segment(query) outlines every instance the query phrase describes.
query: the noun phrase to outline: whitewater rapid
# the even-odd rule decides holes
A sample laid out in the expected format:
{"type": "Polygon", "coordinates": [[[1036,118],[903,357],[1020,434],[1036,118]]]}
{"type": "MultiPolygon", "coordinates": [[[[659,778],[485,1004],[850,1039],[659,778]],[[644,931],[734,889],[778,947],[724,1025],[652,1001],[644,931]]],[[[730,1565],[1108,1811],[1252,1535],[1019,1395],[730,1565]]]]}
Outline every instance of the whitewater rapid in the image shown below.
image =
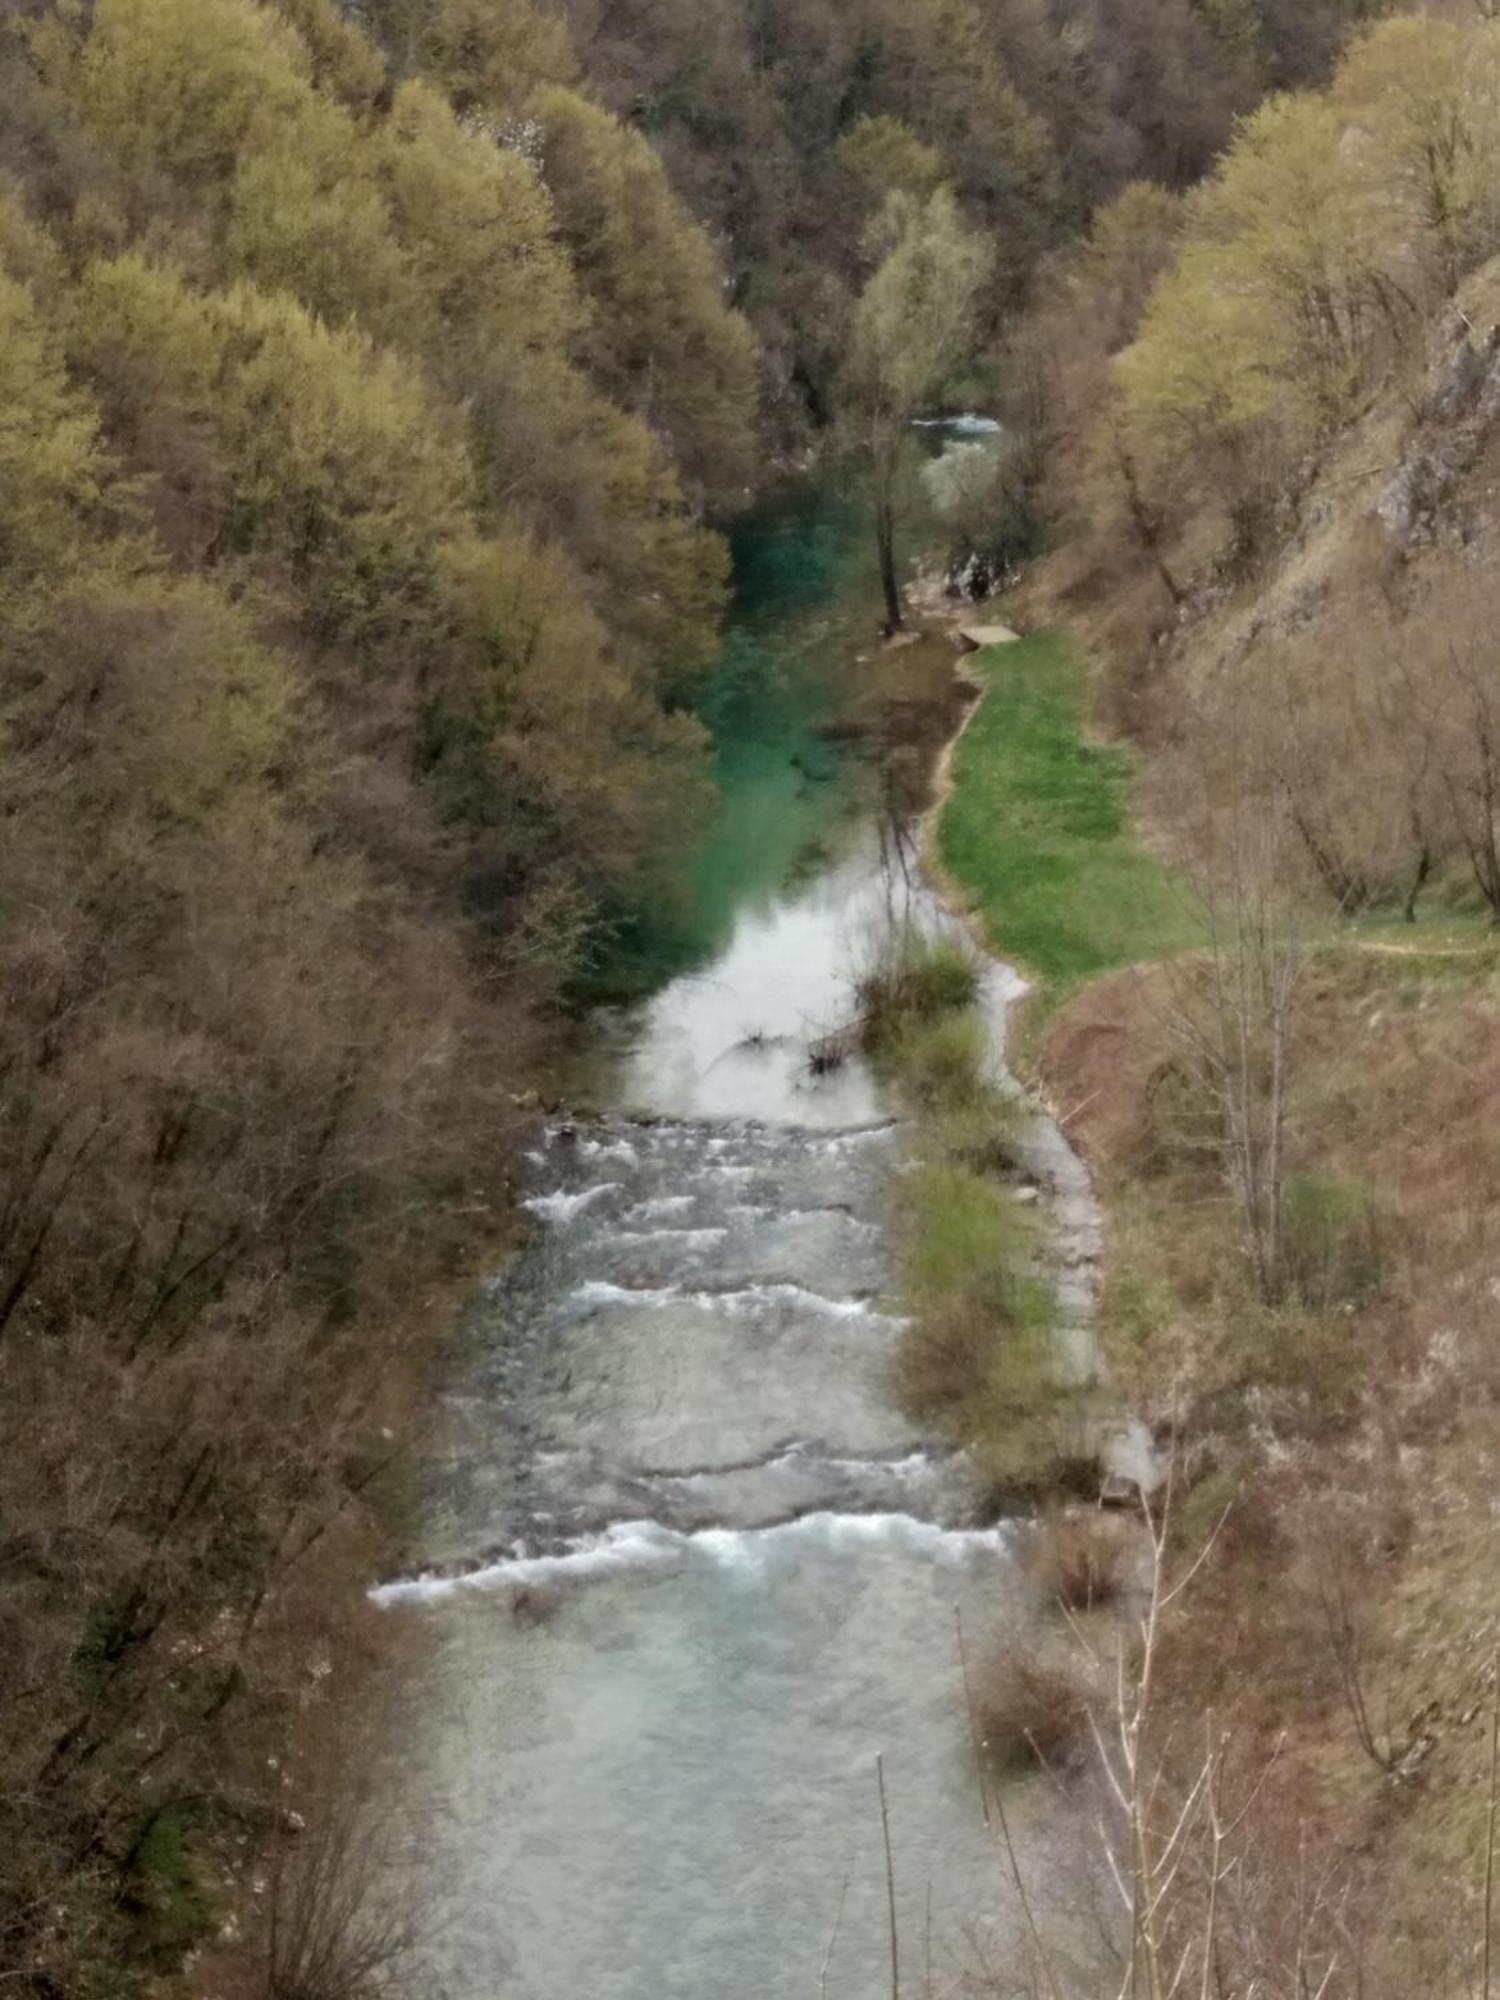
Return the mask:
{"type": "MultiPolygon", "coordinates": [[[[427,1507],[426,1559],[374,1593],[388,1613],[419,1618],[433,1652],[411,1795],[432,1833],[423,1871],[449,1905],[436,1972],[452,2000],[750,2000],[817,1989],[862,2000],[888,1982],[885,1862],[872,1787],[877,1755],[890,1785],[900,1922],[950,1957],[1016,1913],[997,1909],[995,1858],[984,1831],[954,1641],[955,1610],[981,1654],[1035,1616],[1017,1557],[1018,1526],[987,1519],[963,1459],[902,1412],[892,1380],[903,1318],[893,1290],[890,1190],[906,1159],[906,1132],[860,1061],[814,1078],[805,1048],[848,1016],[857,971],[891,922],[942,920],[888,847],[858,828],[842,856],[799,889],[741,916],[728,948],[704,974],[677,981],[623,1028],[607,1116],[552,1121],[528,1159],[532,1245],[477,1301],[448,1403],[449,1452],[427,1507]]],[[[1033,1147],[1067,1251],[1059,1285],[1086,1368],[1096,1224],[1081,1168],[1044,1128],[1033,1147]]],[[[990,967],[984,989],[998,1035],[1019,982],[990,967]]],[[[1017,1827],[1043,1854],[1052,1832],[1031,1795],[1015,1803],[1017,1827]]]]}

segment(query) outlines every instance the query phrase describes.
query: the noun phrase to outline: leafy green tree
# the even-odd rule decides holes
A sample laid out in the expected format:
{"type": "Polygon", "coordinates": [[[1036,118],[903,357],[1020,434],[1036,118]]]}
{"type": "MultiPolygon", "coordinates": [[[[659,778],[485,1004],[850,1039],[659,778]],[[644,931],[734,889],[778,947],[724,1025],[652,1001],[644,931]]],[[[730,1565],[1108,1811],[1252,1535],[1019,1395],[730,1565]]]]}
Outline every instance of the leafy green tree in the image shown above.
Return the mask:
{"type": "Polygon", "coordinates": [[[1273,97],[1244,123],[1218,171],[1189,198],[1179,260],[1152,292],[1138,339],[1117,361],[1125,453],[1149,486],[1190,475],[1226,494],[1242,540],[1254,539],[1270,496],[1293,462],[1349,414],[1367,378],[1386,299],[1380,203],[1336,108],[1320,96],[1273,97]]]}
{"type": "Polygon", "coordinates": [[[916,134],[903,120],[886,114],[863,116],[841,136],[836,149],[838,164],[859,191],[864,204],[878,207],[889,194],[900,190],[922,199],[930,196],[950,178],[950,171],[939,152],[916,134]]]}
{"type": "Polygon", "coordinates": [[[1500,23],[1461,25],[1414,14],[1381,23],[1354,43],[1335,78],[1333,100],[1357,126],[1368,172],[1389,212],[1388,228],[1413,248],[1420,248],[1432,259],[1440,285],[1451,288],[1463,271],[1494,251],[1500,231],[1500,23]]]}
{"type": "Polygon", "coordinates": [[[423,75],[449,96],[459,111],[504,120],[523,116],[532,95],[542,87],[575,82],[578,72],[566,21],[539,0],[367,0],[365,13],[400,77],[423,75]]]}
{"type": "Polygon", "coordinates": [[[723,497],[744,486],[750,474],[758,380],[756,344],[747,322],[724,304],[724,279],[707,239],[677,201],[660,160],[644,138],[573,92],[556,89],[543,93],[535,105],[542,132],[544,174],[574,270],[593,310],[580,350],[592,373],[615,401],[633,410],[667,439],[688,484],[698,491],[723,497]]]}
{"type": "Polygon", "coordinates": [[[311,60],[294,27],[267,8],[237,0],[100,0],[87,12],[63,9],[43,19],[33,38],[46,74],[117,157],[133,168],[160,170],[206,197],[229,181],[244,153],[273,143],[307,110],[311,60]]]}
{"type": "Polygon", "coordinates": [[[0,270],[0,607],[10,605],[39,578],[62,576],[85,553],[91,512],[103,501],[114,474],[100,447],[95,410],[70,384],[27,287],[0,270]]]}
{"type": "Polygon", "coordinates": [[[856,305],[843,390],[843,420],[868,469],[887,630],[894,633],[905,623],[896,554],[899,509],[913,423],[971,353],[975,335],[977,302],[989,268],[988,246],[962,223],[952,192],[940,190],[923,202],[903,192],[890,196],[870,230],[870,247],[882,254],[856,305]]]}
{"type": "Polygon", "coordinates": [[[381,329],[393,340],[414,344],[460,393],[468,393],[483,370],[521,355],[552,355],[570,348],[588,316],[565,251],[556,236],[556,217],[545,187],[533,164],[518,151],[497,145],[488,132],[465,128],[433,85],[419,80],[401,85],[379,137],[375,169],[391,207],[393,226],[415,278],[414,316],[381,329]]]}

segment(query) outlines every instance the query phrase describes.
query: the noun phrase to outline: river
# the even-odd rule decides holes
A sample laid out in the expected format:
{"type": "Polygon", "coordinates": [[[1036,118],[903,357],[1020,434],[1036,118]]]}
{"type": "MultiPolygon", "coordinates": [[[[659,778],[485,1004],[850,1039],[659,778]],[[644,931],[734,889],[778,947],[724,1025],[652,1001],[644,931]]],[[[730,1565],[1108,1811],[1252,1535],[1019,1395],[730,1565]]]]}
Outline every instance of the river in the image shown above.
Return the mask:
{"type": "MultiPolygon", "coordinates": [[[[383,1586],[378,1601],[424,1624],[418,1730],[402,1778],[420,1841],[437,1985],[453,2000],[765,2000],[791,1994],[865,2000],[890,1991],[890,1915],[875,1759],[884,1761],[902,1967],[909,1991],[947,1989],[982,1950],[1004,1950],[1017,1920],[981,1816],[954,1639],[956,1604],[979,1650],[1033,1617],[1017,1561],[1018,1526],[978,1520],[960,1464],[895,1406],[888,1376],[896,1336],[886,1192],[904,1156],[900,1121],[860,1061],[814,1078],[805,1044],[848,1016],[852,979],[884,925],[931,906],[880,810],[882,769],[827,730],[853,643],[840,611],[848,524],[806,508],[759,526],[739,549],[742,594],[717,697],[721,812],[687,900],[644,944],[681,968],[641,1004],[598,1017],[603,1054],[588,1085],[599,1115],[552,1121],[527,1162],[534,1241],[471,1311],[446,1404],[450,1450],[430,1511],[423,1571],[383,1586]]],[[[1072,1280],[1085,1312],[1092,1214],[1085,1185],[1060,1140],[1046,1161],[1081,1240],[1072,1280]]],[[[1058,1812],[1045,1783],[1017,1791],[1012,1825],[1029,1864],[1043,1870],[1058,1812]]],[[[1018,982],[992,968],[987,989],[998,1021],[1018,982]]]]}

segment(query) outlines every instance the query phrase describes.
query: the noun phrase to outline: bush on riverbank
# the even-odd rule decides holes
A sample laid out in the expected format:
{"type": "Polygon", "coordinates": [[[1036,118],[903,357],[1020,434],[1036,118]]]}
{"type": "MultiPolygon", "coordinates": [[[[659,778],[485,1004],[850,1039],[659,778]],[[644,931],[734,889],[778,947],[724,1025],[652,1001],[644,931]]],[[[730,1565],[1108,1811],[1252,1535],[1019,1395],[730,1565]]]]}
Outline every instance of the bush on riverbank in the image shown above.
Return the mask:
{"type": "Polygon", "coordinates": [[[887,1051],[892,1041],[909,1032],[915,1024],[927,1024],[972,1005],[978,992],[979,971],[972,952],[954,935],[930,935],[909,924],[892,935],[859,982],[858,991],[862,1041],[867,1054],[876,1057],[887,1051]]]}
{"type": "Polygon", "coordinates": [[[1029,1396],[1045,1367],[1045,1350],[1055,1311],[1050,1292],[1035,1274],[1041,1245],[1038,1229],[1005,1188],[957,1164],[935,1161],[920,1166],[901,1183],[903,1290],[915,1314],[901,1346],[899,1363],[903,1400],[915,1415],[950,1417],[967,1430],[1008,1391],[1029,1396]]]}
{"type": "Polygon", "coordinates": [[[1020,1650],[1009,1644],[982,1663],[971,1691],[974,1724],[983,1756],[999,1774],[1013,1774],[1039,1767],[1055,1774],[1082,1765],[1090,1755],[1091,1735],[1088,1693],[1074,1661],[1020,1650]]]}
{"type": "Polygon", "coordinates": [[[928,1021],[911,1020],[888,1034],[877,1067],[894,1080],[918,1116],[941,1119],[977,1107],[982,1115],[999,1117],[998,1093],[986,1075],[987,1039],[983,1024],[977,1015],[968,1010],[928,1021]]]}
{"type": "Polygon", "coordinates": [[[1080,1465],[1092,1463],[1077,1417],[1077,1392],[1063,1377],[1055,1327],[1056,1301],[1043,1269],[1045,1237],[1034,1212],[1017,1200],[1014,1185],[1026,1112],[1025,1100],[1001,1088],[994,1073],[988,1030],[974,1003],[979,969],[962,941],[907,932],[893,939],[860,987],[864,1037],[877,1065],[913,1110],[917,1138],[917,1161],[897,1186],[901,1287],[910,1315],[896,1358],[898,1393],[915,1418],[937,1422],[972,1452],[982,1483],[997,1499],[1077,1481],[1080,1465]]]}
{"type": "Polygon", "coordinates": [[[1116,1608],[1134,1584],[1136,1567],[1131,1536],[1139,1536],[1141,1523],[1096,1508],[1049,1511],[1038,1523],[1024,1553],[1023,1562],[1029,1581],[1047,1603],[1077,1614],[1116,1608]]]}

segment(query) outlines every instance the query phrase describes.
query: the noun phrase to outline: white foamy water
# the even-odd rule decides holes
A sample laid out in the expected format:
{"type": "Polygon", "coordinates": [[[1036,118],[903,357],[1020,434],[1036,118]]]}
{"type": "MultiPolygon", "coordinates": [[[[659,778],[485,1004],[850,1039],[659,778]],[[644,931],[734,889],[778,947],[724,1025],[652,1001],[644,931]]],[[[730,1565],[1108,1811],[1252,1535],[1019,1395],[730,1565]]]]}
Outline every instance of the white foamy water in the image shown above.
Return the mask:
{"type": "Polygon", "coordinates": [[[698,1198],[692,1194],[679,1194],[658,1197],[636,1204],[625,1213],[628,1220],[651,1220],[690,1212],[696,1204],[698,1198]]]}
{"type": "Polygon", "coordinates": [[[529,1197],[521,1205],[539,1219],[556,1223],[567,1222],[584,1212],[600,1199],[619,1190],[621,1184],[615,1180],[596,1184],[576,1192],[557,1192],[529,1197]]]}
{"type": "Polygon", "coordinates": [[[592,1161],[611,1160],[630,1167],[639,1163],[639,1156],[635,1146],[629,1142],[621,1139],[603,1140],[588,1138],[577,1141],[577,1151],[582,1158],[592,1161]]]}
{"type": "Polygon", "coordinates": [[[867,1299],[827,1297],[792,1283],[772,1282],[718,1291],[679,1285],[635,1288],[601,1280],[590,1280],[577,1287],[570,1296],[571,1302],[585,1311],[614,1307],[664,1309],[684,1305],[727,1314],[753,1314],[773,1307],[827,1318],[876,1320],[888,1326],[901,1323],[889,1315],[877,1313],[867,1299]]]}
{"type": "Polygon", "coordinates": [[[696,1561],[732,1569],[763,1567],[775,1548],[794,1550],[803,1545],[822,1554],[858,1556],[873,1546],[937,1563],[969,1565],[978,1557],[997,1555],[1007,1548],[1011,1531],[1003,1526],[970,1530],[945,1529],[905,1514],[821,1514],[757,1530],[704,1529],[682,1534],[649,1520],[621,1522],[554,1553],[532,1556],[520,1553],[457,1575],[425,1575],[381,1585],[371,1596],[378,1605],[434,1604],[471,1592],[483,1593],[543,1584],[580,1584],[636,1572],[675,1570],[696,1561]]]}
{"type": "Polygon", "coordinates": [[[615,1246],[664,1248],[674,1251],[690,1253],[720,1246],[726,1239],[730,1229],[725,1225],[697,1228],[680,1227],[637,1230],[619,1230],[612,1232],[610,1242],[615,1246]]]}

